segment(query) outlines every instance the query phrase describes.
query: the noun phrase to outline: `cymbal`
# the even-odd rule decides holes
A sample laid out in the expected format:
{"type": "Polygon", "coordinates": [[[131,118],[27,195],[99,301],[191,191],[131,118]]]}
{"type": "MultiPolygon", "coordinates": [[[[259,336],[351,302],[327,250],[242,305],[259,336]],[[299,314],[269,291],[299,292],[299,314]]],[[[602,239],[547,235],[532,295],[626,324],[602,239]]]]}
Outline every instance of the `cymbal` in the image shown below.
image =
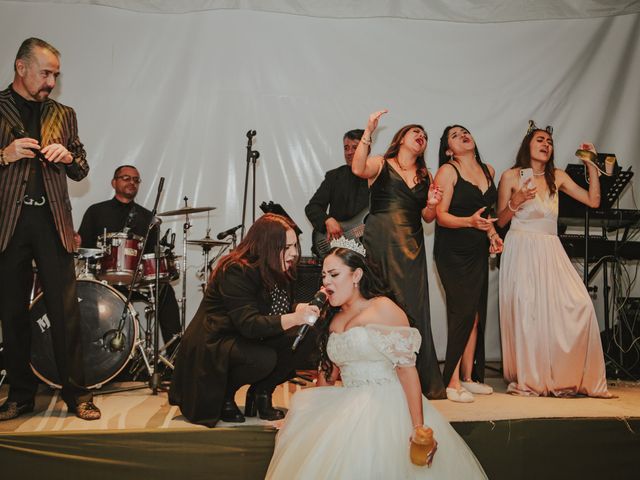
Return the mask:
{"type": "Polygon", "coordinates": [[[184,215],[201,212],[210,211],[216,209],[216,207],[185,207],[180,209],[158,213],[157,216],[165,216],[184,215]]]}
{"type": "Polygon", "coordinates": [[[220,241],[205,237],[205,238],[198,240],[189,240],[188,239],[187,244],[200,246],[204,247],[223,246],[228,245],[231,243],[224,241],[220,241]]]}
{"type": "Polygon", "coordinates": [[[103,255],[103,251],[102,249],[94,248],[78,248],[77,252],[76,253],[77,256],[83,258],[95,258],[99,257],[103,255]]]}

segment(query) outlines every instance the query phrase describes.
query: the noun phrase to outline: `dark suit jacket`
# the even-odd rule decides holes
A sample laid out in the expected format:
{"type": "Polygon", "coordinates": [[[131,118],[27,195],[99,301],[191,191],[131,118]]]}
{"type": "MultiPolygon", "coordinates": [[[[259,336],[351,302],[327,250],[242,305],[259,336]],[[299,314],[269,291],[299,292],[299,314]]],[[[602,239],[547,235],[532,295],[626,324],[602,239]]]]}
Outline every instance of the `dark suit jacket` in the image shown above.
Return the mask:
{"type": "Polygon", "coordinates": [[[227,385],[230,351],[238,338],[260,343],[263,338],[276,336],[283,333],[280,315],[267,315],[271,308],[271,298],[265,290],[258,269],[233,263],[224,271],[219,273],[215,280],[209,285],[197,312],[186,330],[181,342],[175,365],[169,397],[170,404],[179,406],[183,415],[192,422],[212,427],[218,422],[227,385]]]}
{"type": "Polygon", "coordinates": [[[349,220],[367,207],[369,203],[369,190],[367,180],[359,178],[352,173],[349,165],[343,165],[335,169],[326,172],[324,180],[305,208],[306,215],[316,231],[326,233],[325,219],[332,217],[340,222],[349,220]],[[329,210],[327,215],[327,206],[329,210]]]}
{"type": "MultiPolygon", "coordinates": [[[[53,215],[55,225],[64,248],[69,252],[74,251],[73,228],[71,206],[67,186],[67,177],[77,181],[87,176],[89,169],[84,148],[78,136],[77,122],[74,110],[51,99],[47,99],[43,104],[41,116],[41,147],[57,143],[65,146],[74,157],[73,162],[67,165],[59,163],[57,169],[43,165],[43,177],[48,203],[53,215]]],[[[11,239],[22,208],[22,200],[26,191],[29,168],[29,162],[23,159],[6,166],[0,166],[0,252],[5,250],[11,239]]],[[[15,139],[11,131],[14,126],[23,127],[19,112],[13,100],[10,87],[0,92],[0,148],[6,147],[15,139]]]]}

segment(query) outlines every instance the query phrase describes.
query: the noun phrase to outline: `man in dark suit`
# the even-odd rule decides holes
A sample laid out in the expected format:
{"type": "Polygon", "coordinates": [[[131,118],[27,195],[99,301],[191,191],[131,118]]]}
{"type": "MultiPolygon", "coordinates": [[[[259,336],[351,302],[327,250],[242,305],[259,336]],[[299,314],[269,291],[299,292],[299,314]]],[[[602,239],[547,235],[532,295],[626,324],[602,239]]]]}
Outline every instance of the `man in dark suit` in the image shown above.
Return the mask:
{"type": "Polygon", "coordinates": [[[0,289],[0,318],[2,322],[4,350],[10,388],[8,399],[0,408],[0,420],[8,420],[33,410],[37,381],[29,367],[31,338],[28,310],[32,278],[32,261],[36,264],[43,291],[51,331],[54,355],[62,385],[62,397],[71,412],[86,420],[100,419],[100,410],[93,404],[91,392],[85,388],[82,341],[73,256],[74,238],[70,201],[67,188],[67,176],[77,182],[87,176],[89,168],[84,148],[78,136],[76,116],[74,110],[49,98],[60,71],[59,52],[48,43],[36,38],[28,38],[19,48],[14,65],[14,80],[8,88],[0,92],[0,270],[5,281],[0,289]]]}
{"type": "Polygon", "coordinates": [[[327,172],[323,181],[305,208],[305,212],[315,231],[326,235],[327,241],[343,235],[343,229],[339,222],[349,220],[368,207],[369,195],[367,180],[355,176],[351,170],[351,163],[356,149],[363,134],[363,130],[350,130],[343,135],[344,156],[346,164],[327,172]]]}

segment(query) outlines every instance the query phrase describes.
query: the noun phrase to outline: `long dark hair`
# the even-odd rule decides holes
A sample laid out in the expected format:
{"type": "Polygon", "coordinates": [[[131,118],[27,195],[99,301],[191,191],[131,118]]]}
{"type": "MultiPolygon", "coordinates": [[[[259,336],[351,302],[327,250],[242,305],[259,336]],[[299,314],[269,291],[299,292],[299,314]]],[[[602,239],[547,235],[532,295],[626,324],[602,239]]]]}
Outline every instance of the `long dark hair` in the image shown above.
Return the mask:
{"type": "MultiPolygon", "coordinates": [[[[364,272],[358,284],[358,288],[361,295],[367,299],[383,296],[385,296],[396,302],[394,294],[383,279],[383,277],[379,272],[377,266],[360,254],[350,249],[339,247],[334,247],[328,253],[325,259],[332,255],[336,256],[342,260],[344,264],[354,271],[359,268],[364,272]]],[[[329,336],[329,329],[331,321],[341,307],[329,307],[323,309],[319,324],[320,369],[328,380],[332,370],[332,363],[328,357],[327,352],[327,344],[329,336]]]]}
{"type": "MultiPolygon", "coordinates": [[[[296,264],[283,273],[282,266],[282,258],[283,252],[286,247],[286,230],[295,230],[295,226],[290,219],[280,215],[268,213],[257,219],[251,227],[244,238],[233,251],[221,259],[211,275],[210,282],[214,281],[220,273],[225,271],[232,264],[239,264],[244,266],[257,267],[266,290],[270,290],[277,286],[285,287],[295,278],[296,264]]],[[[298,242],[298,260],[300,256],[300,248],[298,242]]]]}
{"type": "MultiPolygon", "coordinates": [[[[464,130],[470,134],[470,130],[463,126],[458,124],[454,124],[446,127],[440,139],[439,154],[439,166],[442,166],[450,160],[450,157],[446,155],[446,152],[449,147],[448,134],[451,129],[456,128],[460,128],[464,130]]],[[[475,149],[474,150],[476,160],[481,166],[482,164],[481,157],[476,143],[474,138],[475,149]]]]}
{"type": "MultiPolygon", "coordinates": [[[[424,132],[426,141],[428,141],[428,136],[426,131],[420,124],[411,124],[404,126],[396,132],[387,150],[383,156],[385,160],[392,158],[397,158],[400,148],[401,142],[408,131],[414,128],[419,128],[424,132]]],[[[428,177],[428,173],[424,156],[424,152],[416,157],[416,166],[417,166],[415,179],[417,183],[425,182],[428,177]]]]}
{"type": "MultiPolygon", "coordinates": [[[[552,140],[553,138],[552,133],[547,130],[541,129],[534,129],[524,137],[517,153],[514,168],[531,168],[531,159],[530,146],[533,139],[537,132],[542,132],[548,134],[552,140]]],[[[553,148],[549,160],[545,165],[545,180],[549,189],[549,195],[552,196],[556,193],[555,176],[555,167],[554,162],[555,148],[553,148]]]]}

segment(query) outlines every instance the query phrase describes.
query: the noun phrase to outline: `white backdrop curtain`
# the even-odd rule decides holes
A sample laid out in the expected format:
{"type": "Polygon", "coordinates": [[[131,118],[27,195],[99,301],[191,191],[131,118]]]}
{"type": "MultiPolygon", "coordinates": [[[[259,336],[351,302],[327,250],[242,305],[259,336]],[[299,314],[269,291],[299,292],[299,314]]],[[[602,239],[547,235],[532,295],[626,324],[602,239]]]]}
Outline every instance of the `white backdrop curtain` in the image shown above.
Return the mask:
{"type": "MultiPolygon", "coordinates": [[[[7,86],[13,78],[13,61],[20,42],[31,35],[43,38],[62,51],[62,73],[54,98],[75,108],[91,167],[89,178],[71,187],[76,226],[88,205],[112,197],[110,179],[117,164],[135,164],[144,176],[138,201],[150,209],[160,176],[167,178],[158,211],[178,209],[187,195],[192,206],[217,206],[210,218],[212,234],[240,223],[245,165],[246,131],[257,129],[255,147],[259,152],[256,203],[272,200],[282,205],[302,229],[303,254],[309,254],[311,228],[304,215],[304,206],[322,180],[325,171],[343,163],[341,136],[346,130],[364,127],[369,113],[381,108],[390,109],[374,139],[373,152],[383,152],[395,131],[405,123],[423,123],[429,134],[428,166],[435,173],[439,135],[447,124],[460,123],[471,129],[484,160],[494,166],[498,176],[511,165],[529,119],[555,126],[556,165],[564,169],[580,141],[593,141],[600,151],[616,153],[622,166],[640,166],[640,17],[637,2],[514,2],[531,12],[544,3],[551,17],[595,17],[487,23],[442,22],[389,17],[442,18],[449,2],[256,2],[248,1],[218,2],[20,2],[0,1],[0,85],[7,86]],[[295,15],[253,10],[259,3],[274,7],[295,15]],[[371,16],[384,18],[338,18],[354,16],[358,6],[371,16]],[[176,10],[176,5],[190,6],[191,13],[153,13],[176,10]],[[583,3],[585,15],[560,15],[577,11],[583,3]],[[94,3],[122,6],[132,9],[112,8],[94,3]]],[[[439,357],[443,358],[446,342],[446,319],[443,293],[429,253],[433,330],[439,357]]],[[[500,359],[497,305],[497,271],[491,271],[487,340],[488,359],[500,359]]],[[[189,246],[188,319],[194,314],[200,299],[195,272],[201,265],[200,250],[189,246]]],[[[489,9],[460,1],[451,4],[452,20],[490,22],[489,9]]],[[[207,214],[194,215],[189,239],[198,239],[206,234],[207,214]]],[[[499,20],[516,18],[507,2],[492,2],[499,20]]],[[[166,218],[164,226],[181,233],[183,218],[166,218]]],[[[631,190],[622,198],[622,206],[636,208],[631,190]]],[[[425,228],[428,252],[433,248],[433,226],[425,228]]]]}

